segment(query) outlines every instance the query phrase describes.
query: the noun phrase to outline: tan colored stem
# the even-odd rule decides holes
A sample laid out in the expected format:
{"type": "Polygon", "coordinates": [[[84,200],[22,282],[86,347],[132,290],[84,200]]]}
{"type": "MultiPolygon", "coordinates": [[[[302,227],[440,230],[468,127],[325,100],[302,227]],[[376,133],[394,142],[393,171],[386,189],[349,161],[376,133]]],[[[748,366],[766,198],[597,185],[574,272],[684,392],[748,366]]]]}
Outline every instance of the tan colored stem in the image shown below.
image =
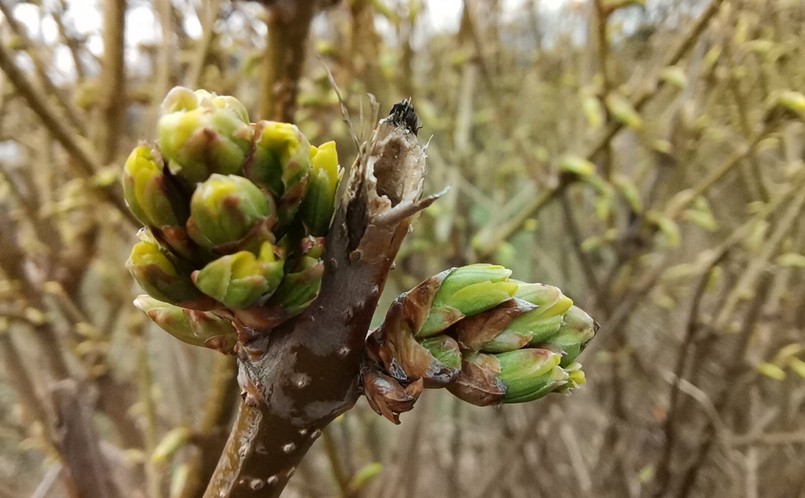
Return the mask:
{"type": "Polygon", "coordinates": [[[99,437],[94,427],[88,404],[78,383],[69,379],[58,381],[52,389],[52,396],[57,416],[56,426],[57,442],[64,465],[70,476],[76,497],[102,497],[115,498],[121,495],[113,480],[107,460],[101,453],[99,437]]]}
{"type": "Polygon", "coordinates": [[[217,20],[220,6],[220,0],[214,0],[204,3],[203,35],[195,48],[190,68],[188,69],[187,84],[190,88],[194,88],[198,85],[202,75],[204,67],[210,52],[215,33],[214,28],[215,21],[217,20]]]}
{"type": "Polygon", "coordinates": [[[18,398],[20,403],[27,414],[32,417],[32,421],[40,423],[44,429],[50,427],[48,413],[45,407],[37,396],[34,384],[23,362],[20,354],[12,340],[8,331],[0,330],[0,354],[7,378],[11,381],[10,384],[18,398]]]}
{"type": "Polygon", "coordinates": [[[278,0],[267,7],[267,23],[268,27],[266,53],[264,59],[259,116],[263,119],[292,122],[295,112],[299,81],[305,63],[306,43],[311,21],[315,12],[315,1],[304,1],[278,0]]]}
{"type": "Polygon", "coordinates": [[[102,67],[99,84],[100,96],[95,125],[92,131],[99,160],[103,164],[109,163],[114,159],[118,143],[122,133],[126,105],[125,98],[125,85],[124,44],[126,0],[105,0],[103,4],[104,24],[103,34],[104,50],[102,61],[102,67]]]}
{"type": "Polygon", "coordinates": [[[349,478],[340,459],[332,434],[331,427],[322,432],[322,437],[325,448],[325,452],[330,463],[332,473],[340,492],[342,498],[346,498],[350,496],[349,478]]]}

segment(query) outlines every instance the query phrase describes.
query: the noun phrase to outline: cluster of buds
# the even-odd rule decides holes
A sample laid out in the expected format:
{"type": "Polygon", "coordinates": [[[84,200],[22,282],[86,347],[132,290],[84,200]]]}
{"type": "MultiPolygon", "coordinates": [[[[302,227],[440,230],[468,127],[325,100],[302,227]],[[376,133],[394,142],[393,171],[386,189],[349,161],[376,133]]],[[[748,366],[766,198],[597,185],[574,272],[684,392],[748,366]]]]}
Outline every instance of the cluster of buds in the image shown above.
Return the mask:
{"type": "Polygon", "coordinates": [[[569,392],[585,382],[585,377],[576,359],[597,331],[598,325],[556,287],[513,280],[509,278],[511,271],[497,265],[477,264],[448,270],[428,279],[398,298],[392,305],[383,324],[371,333],[367,341],[367,360],[363,373],[364,392],[374,410],[395,422],[399,422],[399,413],[410,410],[422,388],[446,388],[460,399],[481,406],[532,401],[552,392],[569,392]]]}
{"type": "Polygon", "coordinates": [[[259,327],[268,329],[301,312],[318,294],[323,271],[324,238],[331,222],[339,176],[338,159],[334,141],[313,147],[294,124],[266,121],[251,123],[244,107],[236,98],[176,87],[163,100],[156,146],[142,144],[135,148],[126,161],[123,182],[125,199],[132,213],[145,225],[128,261],[128,269],[147,294],[134,303],[165,330],[188,343],[231,352],[237,334],[229,318],[260,308],[259,327]]]}

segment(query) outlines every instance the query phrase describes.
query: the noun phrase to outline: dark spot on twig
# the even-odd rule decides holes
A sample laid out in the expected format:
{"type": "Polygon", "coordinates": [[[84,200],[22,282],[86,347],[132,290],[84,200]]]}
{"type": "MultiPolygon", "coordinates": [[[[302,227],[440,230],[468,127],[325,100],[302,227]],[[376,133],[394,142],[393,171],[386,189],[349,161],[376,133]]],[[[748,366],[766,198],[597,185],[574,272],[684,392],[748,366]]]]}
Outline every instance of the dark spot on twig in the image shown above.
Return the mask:
{"type": "Polygon", "coordinates": [[[421,127],[419,123],[419,119],[411,102],[410,97],[394,105],[389,113],[392,123],[397,126],[404,127],[416,135],[421,127]]]}

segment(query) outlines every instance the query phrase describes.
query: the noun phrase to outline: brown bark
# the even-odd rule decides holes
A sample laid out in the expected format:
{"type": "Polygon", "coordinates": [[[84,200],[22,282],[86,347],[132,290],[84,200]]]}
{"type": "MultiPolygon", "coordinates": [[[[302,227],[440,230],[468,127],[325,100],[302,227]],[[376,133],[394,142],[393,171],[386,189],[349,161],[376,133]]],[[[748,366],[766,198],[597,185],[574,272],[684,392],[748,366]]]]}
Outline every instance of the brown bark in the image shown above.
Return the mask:
{"type": "Polygon", "coordinates": [[[415,135],[416,126],[405,112],[397,112],[382,121],[345,178],[346,185],[341,191],[341,201],[327,239],[326,269],[319,296],[304,313],[265,335],[257,334],[242,343],[239,379],[243,392],[238,418],[205,497],[278,497],[303,457],[328,423],[354,405],[360,393],[359,374],[365,336],[394,258],[415,214],[432,202],[436,197],[419,200],[425,172],[425,154],[415,135]]]}

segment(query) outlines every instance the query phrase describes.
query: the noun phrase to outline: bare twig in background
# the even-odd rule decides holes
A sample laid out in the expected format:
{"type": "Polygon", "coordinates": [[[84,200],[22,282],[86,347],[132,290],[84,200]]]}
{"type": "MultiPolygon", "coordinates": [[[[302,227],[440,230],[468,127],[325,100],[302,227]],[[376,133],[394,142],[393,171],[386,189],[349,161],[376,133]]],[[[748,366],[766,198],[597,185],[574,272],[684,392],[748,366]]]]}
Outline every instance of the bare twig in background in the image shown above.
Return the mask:
{"type": "Polygon", "coordinates": [[[47,92],[48,95],[54,97],[58,102],[70,124],[80,133],[85,133],[85,126],[79,116],[79,112],[61,89],[57,88],[48,74],[45,62],[40,54],[39,47],[32,40],[28,39],[25,29],[14,17],[8,4],[4,2],[0,2],[0,10],[16,36],[20,37],[24,45],[31,48],[27,51],[36,69],[39,80],[47,92]]]}
{"type": "MultiPolygon", "coordinates": [[[[570,178],[562,177],[562,179],[547,185],[533,201],[521,209],[517,215],[499,227],[485,227],[486,231],[479,233],[476,237],[480,244],[479,255],[481,259],[488,258],[501,242],[506,240],[522,227],[525,222],[532,217],[560,192],[567,188],[573,182],[570,178]]],[[[723,0],[712,0],[693,26],[669,57],[662,67],[672,66],[679,62],[693,46],[712,18],[719,10],[723,0]]],[[[601,151],[605,149],[618,132],[624,128],[624,122],[613,122],[606,129],[594,142],[583,156],[589,160],[594,159],[601,151]]],[[[648,103],[652,96],[659,94],[659,90],[667,83],[658,76],[654,76],[643,90],[630,99],[635,110],[639,111],[648,103]]]]}
{"type": "Polygon", "coordinates": [[[95,413],[85,436],[101,445],[97,460],[111,470],[123,494],[197,497],[211,476],[239,401],[233,362],[167,343],[138,321],[129,304],[136,290],[122,268],[133,234],[112,222],[124,207],[115,180],[123,147],[152,136],[161,98],[172,84],[207,85],[210,91],[242,93],[254,118],[293,119],[315,145],[335,138],[344,165],[355,147],[340,112],[362,117],[367,90],[378,94],[384,111],[393,100],[414,95],[432,161],[426,193],[454,185],[447,198],[427,209],[404,245],[380,303],[445,267],[483,260],[507,264],[520,278],[562,285],[603,324],[598,339],[582,356],[589,384],[571,401],[483,411],[428,392],[428,417],[417,409],[396,433],[359,402],[332,434],[335,452],[315,444],[286,490],[288,497],[410,495],[426,491],[437,496],[485,493],[506,497],[531,496],[747,495],[800,496],[805,488],[802,414],[805,404],[801,324],[805,321],[801,163],[805,149],[805,127],[795,112],[768,108],[780,92],[802,90],[805,5],[797,2],[728,0],[649,2],[643,8],[604,0],[558,3],[530,0],[514,13],[502,2],[466,1],[454,11],[455,25],[439,17],[449,2],[409,0],[292,2],[284,0],[195,2],[128,2],[103,0],[97,15],[87,16],[82,1],[0,2],[0,312],[10,323],[2,347],[0,467],[16,479],[0,483],[2,496],[76,495],[67,471],[81,465],[80,454],[60,451],[50,424],[57,411],[49,392],[55,381],[71,379],[79,383],[78,413],[95,413]],[[150,450],[179,425],[190,434],[165,466],[151,467],[150,450]],[[643,127],[627,126],[604,105],[610,94],[624,95],[643,127]],[[557,169],[567,156],[585,160],[579,174],[557,169]],[[158,20],[162,36],[137,27],[150,16],[158,20]],[[333,457],[343,466],[341,484],[329,478],[333,457]],[[305,53],[321,57],[329,77],[305,53]]]}
{"type": "Polygon", "coordinates": [[[100,453],[99,439],[93,424],[79,393],[77,384],[70,380],[63,380],[54,385],[52,394],[57,414],[56,428],[57,444],[71,478],[70,482],[74,487],[74,495],[78,497],[91,496],[118,497],[120,493],[112,479],[112,475],[106,461],[100,453]]]}
{"type": "Polygon", "coordinates": [[[103,32],[104,50],[101,73],[98,85],[100,92],[97,109],[97,116],[92,130],[95,146],[100,163],[105,164],[113,160],[117,151],[117,146],[122,134],[122,126],[124,122],[126,102],[126,83],[124,59],[124,48],[126,0],[104,0],[103,5],[104,24],[103,32]]]}
{"type": "MultiPolygon", "coordinates": [[[[28,416],[32,417],[33,421],[39,424],[41,429],[45,432],[45,437],[48,438],[48,429],[50,425],[50,417],[41,401],[37,396],[35,387],[27,370],[21,360],[21,356],[14,344],[7,329],[9,323],[0,323],[7,330],[0,330],[0,354],[2,354],[4,367],[7,377],[15,380],[14,386],[17,396],[28,416]]],[[[6,318],[1,319],[7,322],[6,318]]]]}
{"type": "Polygon", "coordinates": [[[202,26],[202,35],[193,53],[193,57],[187,74],[186,85],[194,89],[200,82],[203,70],[208,59],[215,34],[214,25],[219,16],[220,0],[213,0],[202,4],[203,13],[202,26]]]}
{"type": "MultiPolygon", "coordinates": [[[[53,136],[75,160],[75,164],[81,175],[88,178],[99,172],[103,164],[79,142],[74,134],[48,104],[46,98],[31,83],[27,77],[19,68],[6,48],[0,44],[0,68],[14,85],[53,136]]],[[[128,211],[116,184],[99,190],[102,194],[112,205],[116,207],[124,218],[136,226],[137,222],[128,211]]]]}
{"type": "Polygon", "coordinates": [[[322,439],[328,459],[330,463],[333,477],[340,491],[340,497],[345,498],[350,495],[349,482],[349,477],[340,458],[338,449],[333,439],[331,432],[333,428],[332,426],[322,432],[322,439]]]}
{"type": "Polygon", "coordinates": [[[264,60],[260,91],[261,99],[259,116],[264,119],[270,119],[284,121],[292,121],[295,114],[299,81],[305,61],[307,38],[311,22],[316,9],[316,1],[298,2],[286,0],[278,0],[267,5],[267,25],[266,54],[264,60]]]}
{"type": "Polygon", "coordinates": [[[48,494],[56,481],[61,471],[61,464],[58,463],[51,466],[46,473],[43,479],[34,491],[30,498],[45,498],[48,494]]]}
{"type": "Polygon", "coordinates": [[[233,417],[239,396],[239,390],[235,377],[237,369],[235,359],[227,357],[217,357],[214,363],[214,367],[201,420],[198,426],[195,444],[199,453],[193,457],[190,463],[187,480],[180,496],[184,498],[189,498],[201,494],[206,484],[213,474],[218,458],[222,451],[226,442],[226,432],[233,417]]]}

